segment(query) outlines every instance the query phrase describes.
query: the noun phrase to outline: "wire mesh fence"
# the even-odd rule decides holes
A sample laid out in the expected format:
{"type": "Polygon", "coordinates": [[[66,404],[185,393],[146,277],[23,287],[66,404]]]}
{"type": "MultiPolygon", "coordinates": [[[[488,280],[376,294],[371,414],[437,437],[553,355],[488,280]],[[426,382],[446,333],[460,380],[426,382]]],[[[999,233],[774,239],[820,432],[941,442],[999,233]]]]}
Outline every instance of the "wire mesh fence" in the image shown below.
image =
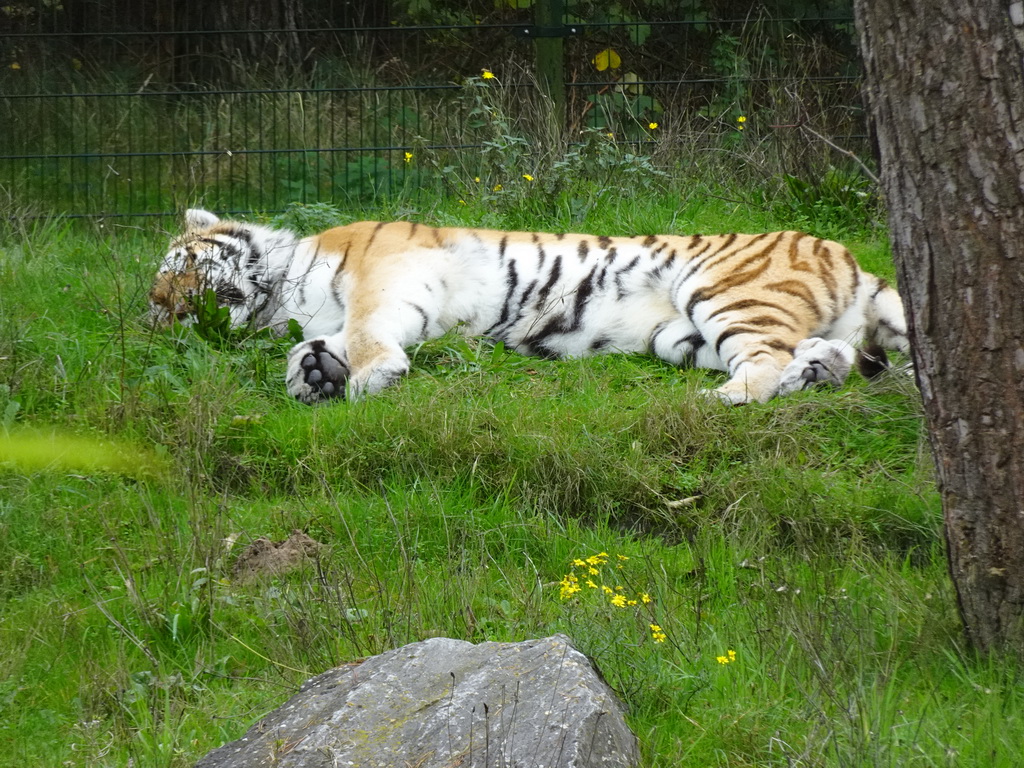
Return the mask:
{"type": "Polygon", "coordinates": [[[223,212],[278,211],[290,202],[333,201],[339,204],[430,188],[444,194],[443,168],[478,176],[482,151],[502,131],[527,133],[539,110],[557,116],[559,141],[571,142],[595,130],[641,151],[699,134],[715,142],[734,140],[740,128],[785,143],[785,131],[810,117],[856,145],[863,137],[849,12],[842,6],[822,15],[806,2],[800,16],[781,17],[779,7],[743,17],[714,16],[707,2],[661,3],[657,14],[593,21],[558,12],[561,23],[539,26],[522,0],[495,14],[475,18],[434,9],[447,24],[410,24],[409,3],[293,2],[176,4],[160,0],[98,2],[25,0],[0,8],[0,121],[0,188],[11,211],[88,216],[164,215],[199,202],[223,212]],[[551,66],[549,41],[556,40],[557,103],[536,85],[551,66]],[[481,87],[504,92],[488,102],[481,87]]]}

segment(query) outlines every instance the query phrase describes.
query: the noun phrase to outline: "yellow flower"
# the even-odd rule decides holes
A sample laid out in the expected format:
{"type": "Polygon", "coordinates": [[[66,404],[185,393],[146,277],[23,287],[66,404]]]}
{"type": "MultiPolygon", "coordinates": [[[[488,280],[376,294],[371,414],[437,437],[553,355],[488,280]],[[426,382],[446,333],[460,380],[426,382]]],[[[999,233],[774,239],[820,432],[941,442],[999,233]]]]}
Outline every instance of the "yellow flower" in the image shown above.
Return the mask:
{"type": "MultiPolygon", "coordinates": [[[[481,180],[479,176],[478,176],[473,179],[475,183],[480,183],[481,180]]],[[[575,563],[577,561],[574,561],[574,565],[575,563]]]]}
{"type": "Polygon", "coordinates": [[[631,607],[635,606],[638,604],[638,600],[632,599],[627,601],[627,605],[631,607]]]}
{"type": "Polygon", "coordinates": [[[744,126],[743,125],[740,125],[736,128],[740,131],[742,131],[744,130],[744,126]]]}
{"type": "Polygon", "coordinates": [[[652,599],[648,593],[641,593],[640,599],[644,604],[648,604],[652,602],[652,599]]]}
{"type": "Polygon", "coordinates": [[[587,568],[590,575],[597,575],[601,572],[596,568],[591,566],[587,568]]]}
{"type": "Polygon", "coordinates": [[[15,70],[20,70],[21,68],[21,64],[15,61],[10,64],[10,69],[15,70]]]}
{"type": "Polygon", "coordinates": [[[560,584],[560,597],[564,600],[569,598],[581,590],[577,578],[572,573],[564,577],[560,584]]]}
{"type": "Polygon", "coordinates": [[[615,594],[610,601],[613,606],[622,608],[625,607],[627,602],[625,596],[621,594],[615,594]]]}
{"type": "Polygon", "coordinates": [[[459,201],[458,199],[458,203],[462,205],[466,205],[466,203],[464,200],[460,199],[459,201]]]}
{"type": "Polygon", "coordinates": [[[502,191],[503,187],[501,184],[497,184],[493,186],[493,191],[498,192],[498,191],[502,191]]]}
{"type": "Polygon", "coordinates": [[[404,160],[406,163],[410,163],[414,155],[410,152],[405,152],[404,155],[404,160]]]}
{"type": "Polygon", "coordinates": [[[620,555],[622,554],[617,554],[617,559],[621,561],[626,561],[630,559],[628,556],[620,555]]]}
{"type": "Polygon", "coordinates": [[[746,117],[741,115],[742,116],[737,117],[736,119],[738,123],[745,123],[747,119],[746,117]]]}
{"type": "Polygon", "coordinates": [[[602,591],[606,594],[610,595],[614,593],[614,590],[610,587],[606,585],[602,585],[602,591]]]}
{"type": "Polygon", "coordinates": [[[650,130],[654,130],[658,128],[659,124],[656,122],[650,122],[648,127],[650,130]]]}
{"type": "Polygon", "coordinates": [[[528,174],[523,174],[522,177],[523,178],[527,181],[531,182],[535,179],[532,175],[528,174]]]}
{"type": "Polygon", "coordinates": [[[727,653],[731,662],[736,660],[736,652],[733,650],[728,650],[727,653]]]}
{"type": "Polygon", "coordinates": [[[661,643],[666,641],[667,636],[659,625],[655,624],[649,624],[652,634],[652,639],[657,643],[661,643]]]}
{"type": "Polygon", "coordinates": [[[592,580],[588,579],[585,583],[589,587],[593,589],[597,589],[598,588],[596,584],[592,580]]]}
{"type": "Polygon", "coordinates": [[[717,662],[722,665],[728,664],[736,660],[736,652],[733,650],[728,650],[727,655],[717,656],[716,659],[717,662]]]}
{"type": "Polygon", "coordinates": [[[486,80],[493,79],[496,77],[489,69],[483,69],[482,72],[481,77],[486,80]]]}

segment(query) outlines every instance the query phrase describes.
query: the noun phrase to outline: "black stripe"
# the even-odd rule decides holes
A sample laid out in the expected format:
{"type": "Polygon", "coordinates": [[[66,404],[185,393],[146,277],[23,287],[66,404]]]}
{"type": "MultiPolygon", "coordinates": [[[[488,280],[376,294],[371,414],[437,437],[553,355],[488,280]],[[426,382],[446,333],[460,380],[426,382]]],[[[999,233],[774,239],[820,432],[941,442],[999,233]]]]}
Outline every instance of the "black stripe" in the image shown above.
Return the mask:
{"type": "Polygon", "coordinates": [[[498,324],[499,325],[507,321],[511,312],[511,299],[519,280],[515,260],[510,260],[506,272],[506,281],[507,289],[506,294],[498,324]]]}
{"type": "MultiPolygon", "coordinates": [[[[622,281],[623,277],[636,268],[640,261],[640,256],[636,256],[624,267],[616,270],[614,277],[619,300],[623,298],[625,294],[625,290],[622,281]]],[[[608,252],[611,254],[614,250],[608,252]]]]}
{"type": "Polygon", "coordinates": [[[520,306],[525,305],[536,287],[538,281],[535,279],[528,284],[522,293],[519,302],[520,306]]]}
{"type": "Polygon", "coordinates": [[[757,307],[757,308],[774,309],[796,319],[797,315],[790,309],[782,305],[757,299],[742,299],[730,303],[718,308],[708,315],[708,320],[726,312],[747,309],[757,307]]]}
{"type": "Polygon", "coordinates": [[[556,333],[568,333],[576,331],[581,327],[586,305],[594,291],[595,277],[598,267],[596,263],[590,272],[579,284],[574,292],[575,296],[571,316],[564,314],[559,314],[551,318],[540,330],[526,338],[523,342],[537,349],[549,349],[543,344],[543,340],[556,333]]]}
{"type": "Polygon", "coordinates": [[[368,251],[378,234],[385,225],[385,222],[378,222],[373,231],[368,241],[366,247],[368,251]]]}
{"type": "Polygon", "coordinates": [[[765,355],[771,356],[770,349],[785,352],[792,356],[795,348],[779,340],[773,340],[763,339],[760,341],[740,348],[735,354],[730,357],[728,361],[723,361],[728,369],[732,371],[732,363],[736,358],[746,354],[748,360],[758,356],[765,355]],[[752,352],[752,347],[767,347],[768,349],[754,349],[752,352]]]}
{"type": "Polygon", "coordinates": [[[550,292],[561,276],[562,256],[557,254],[552,265],[548,279],[539,292],[537,301],[535,305],[538,309],[542,309],[550,292]]]}
{"type": "Polygon", "coordinates": [[[427,312],[419,304],[407,301],[405,303],[420,315],[422,319],[421,328],[421,337],[425,340],[427,336],[429,319],[427,312]]]}

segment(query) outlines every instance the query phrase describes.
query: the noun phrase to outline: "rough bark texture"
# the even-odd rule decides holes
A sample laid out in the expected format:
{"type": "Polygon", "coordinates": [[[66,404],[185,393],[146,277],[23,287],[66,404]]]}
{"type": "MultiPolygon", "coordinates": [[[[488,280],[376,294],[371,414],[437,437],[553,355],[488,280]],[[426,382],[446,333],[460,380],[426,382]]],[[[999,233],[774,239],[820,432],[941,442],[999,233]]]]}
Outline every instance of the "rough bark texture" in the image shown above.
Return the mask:
{"type": "Polygon", "coordinates": [[[339,766],[366,768],[635,768],[639,759],[636,739],[624,721],[622,706],[585,657],[562,635],[516,643],[471,643],[445,638],[426,640],[321,674],[305,683],[298,694],[252,727],[245,736],[206,755],[196,768],[335,768],[339,766]]]}
{"type": "Polygon", "coordinates": [[[988,0],[854,0],[869,104],[875,124],[894,252],[943,501],[950,569],[968,636],[978,649],[1024,648],[1024,292],[1024,45],[1024,3],[988,0]]]}

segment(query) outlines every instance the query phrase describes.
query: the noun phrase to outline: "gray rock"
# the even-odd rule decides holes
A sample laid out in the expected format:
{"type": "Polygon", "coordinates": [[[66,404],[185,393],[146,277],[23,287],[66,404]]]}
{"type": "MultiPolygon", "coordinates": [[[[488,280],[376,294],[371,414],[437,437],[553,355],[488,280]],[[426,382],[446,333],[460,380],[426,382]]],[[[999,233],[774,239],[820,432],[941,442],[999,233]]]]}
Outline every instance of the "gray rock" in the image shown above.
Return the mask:
{"type": "Polygon", "coordinates": [[[252,727],[244,737],[207,754],[196,768],[406,768],[577,768],[637,766],[639,758],[636,739],[623,720],[623,707],[586,658],[563,635],[517,643],[471,643],[445,638],[429,639],[328,671],[306,682],[293,698],[252,727]]]}

